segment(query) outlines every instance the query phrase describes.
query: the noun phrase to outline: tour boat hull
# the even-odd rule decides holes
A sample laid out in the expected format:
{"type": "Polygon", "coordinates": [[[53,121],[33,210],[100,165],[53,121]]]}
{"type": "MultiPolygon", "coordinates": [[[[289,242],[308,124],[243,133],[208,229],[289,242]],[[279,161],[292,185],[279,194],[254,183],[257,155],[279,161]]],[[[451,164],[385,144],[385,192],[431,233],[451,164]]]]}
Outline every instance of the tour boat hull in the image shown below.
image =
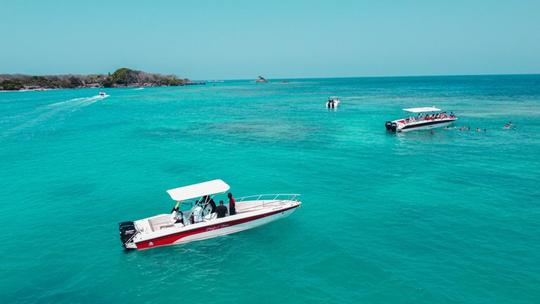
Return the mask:
{"type": "Polygon", "coordinates": [[[449,115],[440,109],[435,107],[419,107],[417,108],[407,108],[403,110],[409,113],[414,113],[414,116],[410,117],[386,122],[385,125],[386,130],[390,132],[407,132],[421,130],[430,130],[430,129],[446,127],[458,119],[451,111],[449,115]]]}
{"type": "Polygon", "coordinates": [[[438,128],[442,128],[448,126],[455,121],[455,119],[451,119],[451,120],[442,121],[438,121],[428,122],[416,125],[408,125],[401,128],[398,128],[397,132],[407,132],[421,130],[428,130],[438,128]]]}
{"type": "Polygon", "coordinates": [[[458,119],[454,117],[454,118],[418,121],[417,122],[407,123],[407,124],[402,122],[403,120],[388,121],[385,126],[387,131],[394,132],[406,132],[422,130],[429,130],[437,128],[442,128],[448,126],[458,119]]]}

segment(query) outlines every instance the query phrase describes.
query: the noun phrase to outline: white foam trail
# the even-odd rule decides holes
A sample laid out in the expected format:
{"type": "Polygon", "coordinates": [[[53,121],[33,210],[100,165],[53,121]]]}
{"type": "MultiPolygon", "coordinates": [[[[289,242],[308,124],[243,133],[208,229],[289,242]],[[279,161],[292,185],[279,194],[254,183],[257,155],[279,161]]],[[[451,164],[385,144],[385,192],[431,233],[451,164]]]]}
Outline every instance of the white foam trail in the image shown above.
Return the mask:
{"type": "Polygon", "coordinates": [[[54,103],[47,106],[47,107],[52,108],[58,107],[61,106],[74,107],[87,105],[106,98],[110,96],[108,95],[103,96],[99,95],[94,95],[96,96],[80,98],[76,98],[61,102],[54,103]]]}
{"type": "MultiPolygon", "coordinates": [[[[2,134],[2,137],[5,137],[16,134],[20,131],[34,126],[40,123],[48,120],[54,116],[61,113],[74,111],[80,108],[88,106],[96,102],[104,99],[110,96],[108,95],[103,96],[99,95],[96,95],[91,97],[75,98],[65,101],[55,103],[40,107],[25,116],[31,116],[38,115],[33,118],[28,117],[25,122],[14,127],[8,130],[2,134]]],[[[24,120],[24,117],[20,118],[24,120]]]]}

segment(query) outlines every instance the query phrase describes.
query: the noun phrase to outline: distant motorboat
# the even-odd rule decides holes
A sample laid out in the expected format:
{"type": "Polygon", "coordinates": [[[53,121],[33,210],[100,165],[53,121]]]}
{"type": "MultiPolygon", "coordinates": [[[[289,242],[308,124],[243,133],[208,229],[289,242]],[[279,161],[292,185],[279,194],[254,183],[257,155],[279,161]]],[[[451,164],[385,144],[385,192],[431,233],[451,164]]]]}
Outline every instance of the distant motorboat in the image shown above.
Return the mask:
{"type": "Polygon", "coordinates": [[[254,81],[257,83],[267,83],[268,81],[268,80],[261,76],[257,76],[259,77],[254,81]]]}
{"type": "Polygon", "coordinates": [[[99,94],[98,95],[102,97],[105,97],[110,96],[108,95],[104,92],[99,92],[99,94]]]}
{"type": "Polygon", "coordinates": [[[385,126],[387,131],[394,132],[405,132],[417,130],[429,130],[429,129],[445,127],[449,125],[458,119],[452,112],[448,114],[440,109],[435,107],[420,107],[416,108],[402,109],[407,112],[416,114],[416,116],[409,117],[386,122],[385,126]]]}
{"type": "Polygon", "coordinates": [[[513,129],[514,127],[513,123],[510,121],[502,127],[504,128],[502,129],[513,129]]]}
{"type": "Polygon", "coordinates": [[[326,108],[331,109],[337,109],[337,108],[340,103],[340,99],[338,97],[332,96],[333,97],[329,97],[326,103],[326,108]]]}

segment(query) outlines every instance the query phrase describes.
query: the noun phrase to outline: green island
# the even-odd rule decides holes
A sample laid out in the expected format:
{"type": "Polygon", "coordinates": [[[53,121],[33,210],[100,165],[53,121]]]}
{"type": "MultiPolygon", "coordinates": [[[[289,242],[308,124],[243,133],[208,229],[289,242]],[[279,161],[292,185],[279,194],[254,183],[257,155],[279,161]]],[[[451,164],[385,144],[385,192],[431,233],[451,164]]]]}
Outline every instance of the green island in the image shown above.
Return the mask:
{"type": "Polygon", "coordinates": [[[140,87],[173,86],[196,85],[202,85],[206,82],[195,82],[188,79],[179,78],[174,75],[165,75],[140,71],[127,68],[121,68],[110,74],[70,75],[49,75],[37,76],[17,74],[0,74],[0,90],[14,91],[19,90],[36,90],[59,89],[86,88],[93,88],[140,87]]]}

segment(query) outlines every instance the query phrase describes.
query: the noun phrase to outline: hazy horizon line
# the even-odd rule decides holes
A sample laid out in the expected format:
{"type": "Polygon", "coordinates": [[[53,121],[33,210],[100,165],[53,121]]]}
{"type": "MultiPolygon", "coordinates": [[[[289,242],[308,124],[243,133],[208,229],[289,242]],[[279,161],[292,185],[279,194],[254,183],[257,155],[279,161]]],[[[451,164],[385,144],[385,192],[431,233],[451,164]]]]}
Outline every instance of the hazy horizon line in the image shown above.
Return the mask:
{"type": "MultiPolygon", "coordinates": [[[[341,79],[364,78],[395,78],[436,77],[453,77],[476,76],[533,76],[537,75],[540,76],[540,72],[536,72],[534,73],[501,73],[469,74],[419,74],[397,75],[384,75],[362,76],[319,76],[297,77],[289,77],[291,78],[283,77],[269,78],[265,77],[266,80],[281,80],[304,79],[341,79]]],[[[217,79],[203,79],[209,81],[235,81],[254,80],[258,77],[254,77],[252,78],[241,78],[217,79]]]]}

